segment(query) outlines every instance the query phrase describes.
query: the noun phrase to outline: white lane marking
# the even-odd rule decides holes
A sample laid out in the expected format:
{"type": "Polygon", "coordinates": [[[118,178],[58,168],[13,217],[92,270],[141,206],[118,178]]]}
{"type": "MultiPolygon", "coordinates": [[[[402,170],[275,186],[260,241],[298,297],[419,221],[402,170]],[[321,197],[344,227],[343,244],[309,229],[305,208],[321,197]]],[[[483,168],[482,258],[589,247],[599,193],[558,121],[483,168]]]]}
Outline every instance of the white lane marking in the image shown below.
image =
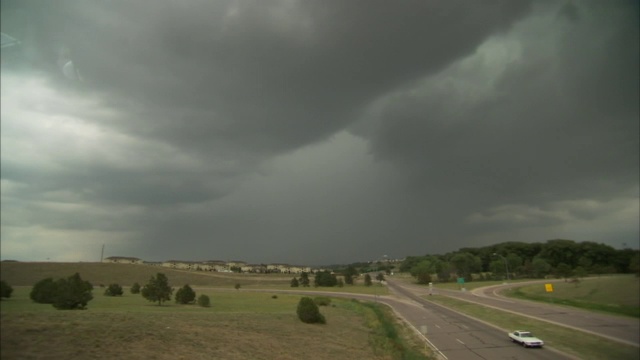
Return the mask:
{"type": "Polygon", "coordinates": [[[464,345],[465,345],[464,342],[460,341],[462,340],[457,339],[455,340],[464,345]]]}

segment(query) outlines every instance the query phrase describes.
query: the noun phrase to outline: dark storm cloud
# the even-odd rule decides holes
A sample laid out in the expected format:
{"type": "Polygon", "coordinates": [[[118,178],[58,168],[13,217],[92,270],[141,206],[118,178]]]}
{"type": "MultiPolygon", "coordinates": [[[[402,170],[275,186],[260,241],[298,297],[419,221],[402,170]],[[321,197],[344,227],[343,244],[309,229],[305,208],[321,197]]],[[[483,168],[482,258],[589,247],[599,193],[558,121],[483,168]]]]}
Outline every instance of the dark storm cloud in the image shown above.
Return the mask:
{"type": "MultiPolygon", "coordinates": [[[[459,77],[456,68],[444,73],[443,78],[426,80],[445,84],[441,87],[428,87],[423,93],[399,96],[380,112],[378,126],[373,132],[373,152],[377,157],[399,163],[409,168],[413,182],[429,191],[450,191],[452,201],[457,198],[472,207],[513,202],[540,204],[559,200],[622,194],[637,185],[638,143],[638,29],[637,14],[628,13],[623,9],[610,9],[609,16],[596,20],[602,4],[593,4],[582,11],[592,12],[581,20],[551,25],[570,28],[548,44],[525,43],[521,58],[506,65],[497,78],[490,79],[495,85],[481,84],[483,93],[476,102],[446,76],[459,77]]],[[[516,28],[524,39],[537,36],[528,25],[516,28]]]]}
{"type": "Polygon", "coordinates": [[[541,241],[555,237],[614,242],[638,238],[638,6],[624,2],[531,2],[506,1],[218,1],[2,2],[2,31],[22,41],[17,53],[2,52],[2,206],[3,256],[26,257],[25,246],[40,243],[70,259],[86,257],[77,244],[107,244],[113,255],[138,256],[150,260],[211,258],[318,264],[353,261],[387,255],[398,257],[512,240],[541,241]]]}
{"type": "Polygon", "coordinates": [[[40,9],[39,19],[44,19],[38,32],[47,44],[58,43],[70,47],[73,58],[87,82],[94,88],[107,91],[109,97],[133,99],[140,108],[127,109],[131,115],[119,125],[141,136],[149,136],[176,143],[181,147],[216,149],[222,144],[235,148],[273,152],[282,151],[324,138],[344,126],[357,108],[388,89],[441,68],[452,60],[470,52],[489,34],[502,29],[524,14],[528,6],[526,2],[495,2],[483,4],[476,2],[432,3],[416,2],[235,2],[125,2],[91,3],[80,1],[40,9]]]}

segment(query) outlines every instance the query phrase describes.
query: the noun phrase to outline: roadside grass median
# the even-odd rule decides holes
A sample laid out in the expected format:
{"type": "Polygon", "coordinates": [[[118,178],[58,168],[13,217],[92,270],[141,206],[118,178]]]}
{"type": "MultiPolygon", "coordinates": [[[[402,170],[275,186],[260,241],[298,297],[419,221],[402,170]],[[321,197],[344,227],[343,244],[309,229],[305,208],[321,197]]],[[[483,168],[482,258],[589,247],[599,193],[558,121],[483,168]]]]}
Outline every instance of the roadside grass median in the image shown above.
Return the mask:
{"type": "Polygon", "coordinates": [[[594,311],[618,315],[640,318],[640,278],[632,275],[617,275],[619,276],[592,277],[576,282],[553,282],[553,291],[547,293],[543,284],[527,285],[502,292],[505,296],[574,307],[594,311]]]}
{"type": "Polygon", "coordinates": [[[508,341],[507,332],[519,329],[529,330],[545,342],[545,346],[549,346],[558,350],[585,360],[612,359],[638,359],[638,347],[623,344],[598,336],[581,332],[577,335],[574,329],[555,325],[527,317],[514,314],[496,309],[441,295],[434,295],[423,298],[426,300],[446,307],[493,325],[505,331],[505,342],[508,341]]]}

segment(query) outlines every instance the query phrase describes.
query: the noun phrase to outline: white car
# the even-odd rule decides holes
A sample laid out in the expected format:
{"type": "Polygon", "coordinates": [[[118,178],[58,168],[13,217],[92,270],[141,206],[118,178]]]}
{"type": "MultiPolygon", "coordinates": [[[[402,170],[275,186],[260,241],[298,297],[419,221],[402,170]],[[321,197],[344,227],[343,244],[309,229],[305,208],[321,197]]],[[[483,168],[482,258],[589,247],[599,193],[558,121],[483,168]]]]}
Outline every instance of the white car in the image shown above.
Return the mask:
{"type": "Polygon", "coordinates": [[[509,338],[514,342],[520,344],[525,347],[543,347],[544,343],[543,341],[534,336],[531,332],[522,330],[517,330],[508,334],[509,338]]]}

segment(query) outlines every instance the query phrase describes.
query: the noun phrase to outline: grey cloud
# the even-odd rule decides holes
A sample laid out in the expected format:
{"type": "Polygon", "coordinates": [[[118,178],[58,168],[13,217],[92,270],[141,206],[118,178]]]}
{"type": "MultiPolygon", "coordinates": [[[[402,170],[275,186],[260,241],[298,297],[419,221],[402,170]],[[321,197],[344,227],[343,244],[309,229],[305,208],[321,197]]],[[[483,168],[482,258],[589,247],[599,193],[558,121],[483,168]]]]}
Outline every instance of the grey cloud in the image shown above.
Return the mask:
{"type": "Polygon", "coordinates": [[[18,249],[18,237],[33,237],[32,244],[66,237],[66,231],[78,242],[108,241],[107,247],[148,259],[238,258],[258,262],[324,263],[357,261],[386,254],[397,257],[512,240],[544,241],[546,236],[582,239],[592,233],[611,243],[638,239],[630,199],[638,199],[638,6],[624,2],[531,2],[506,0],[485,2],[289,1],[108,2],[64,1],[54,3],[2,1],[2,30],[21,40],[21,62],[2,62],[2,197],[3,249],[18,249]],[[83,79],[66,78],[58,64],[63,49],[83,79]]]}
{"type": "MultiPolygon", "coordinates": [[[[381,111],[378,128],[374,129],[372,151],[378,158],[404,164],[414,181],[431,191],[445,189],[465,203],[476,200],[485,205],[524,201],[541,204],[554,199],[614,195],[637,184],[638,142],[638,66],[638,48],[634,43],[639,31],[634,16],[620,10],[601,23],[596,19],[583,18],[580,24],[568,23],[552,24],[566,31],[550,30],[546,36],[561,37],[554,48],[540,48],[529,38],[538,35],[530,32],[531,27],[525,23],[513,30],[522,38],[523,54],[520,60],[509,64],[495,81],[495,88],[485,85],[486,91],[496,93],[480,101],[457,101],[457,88],[445,79],[427,79],[424,93],[396,97],[392,103],[381,111]],[[448,84],[443,87],[430,86],[432,81],[448,84]]],[[[454,68],[448,75],[457,76],[454,68]]]]}

